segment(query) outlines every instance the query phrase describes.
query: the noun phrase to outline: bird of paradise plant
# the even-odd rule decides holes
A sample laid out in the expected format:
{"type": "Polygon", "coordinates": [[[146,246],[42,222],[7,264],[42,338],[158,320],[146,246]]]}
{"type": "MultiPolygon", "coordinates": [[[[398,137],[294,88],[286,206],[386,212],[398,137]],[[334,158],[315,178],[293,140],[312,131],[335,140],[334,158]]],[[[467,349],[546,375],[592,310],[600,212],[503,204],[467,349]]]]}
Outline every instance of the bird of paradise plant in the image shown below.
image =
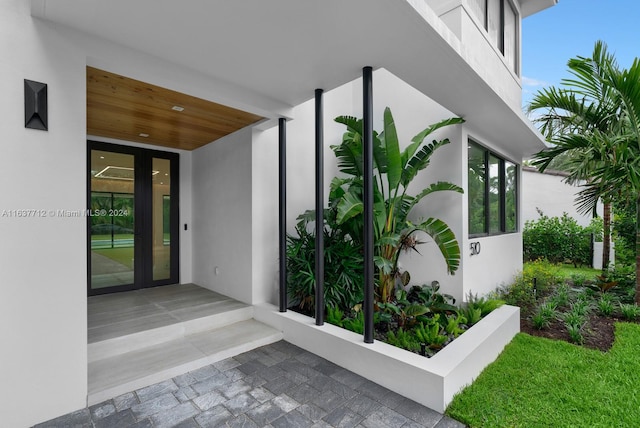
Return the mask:
{"type": "MultiPolygon", "coordinates": [[[[455,117],[443,120],[429,126],[415,136],[404,150],[400,149],[395,123],[390,108],[384,110],[384,130],[379,133],[374,131],[373,145],[374,167],[374,214],[375,262],[377,270],[376,300],[384,304],[392,299],[397,283],[406,285],[409,280],[409,272],[400,272],[398,261],[402,250],[416,250],[417,245],[423,243],[415,236],[420,231],[431,236],[443,255],[449,274],[454,274],[460,263],[460,249],[454,233],[445,222],[436,218],[430,218],[414,224],[408,218],[413,208],[427,195],[440,191],[452,191],[463,193],[463,188],[452,183],[440,181],[429,186],[414,196],[407,193],[409,186],[415,177],[430,164],[431,156],[439,148],[451,142],[446,138],[425,143],[425,139],[436,130],[448,126],[463,123],[464,119],[455,117]]],[[[362,243],[363,207],[363,181],[362,142],[363,120],[348,116],[340,116],[334,120],[348,127],[340,144],[331,147],[338,159],[338,168],[346,176],[334,178],[331,184],[329,198],[329,210],[334,213],[336,223],[357,243],[362,243]]]]}

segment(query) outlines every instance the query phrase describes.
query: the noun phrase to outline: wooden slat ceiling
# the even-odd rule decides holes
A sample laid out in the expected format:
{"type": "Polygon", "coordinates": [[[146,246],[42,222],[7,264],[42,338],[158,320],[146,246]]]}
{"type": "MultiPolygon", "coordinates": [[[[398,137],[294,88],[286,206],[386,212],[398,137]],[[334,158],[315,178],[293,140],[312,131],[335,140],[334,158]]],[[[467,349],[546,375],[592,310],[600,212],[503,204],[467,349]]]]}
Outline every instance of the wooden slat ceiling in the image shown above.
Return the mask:
{"type": "Polygon", "coordinates": [[[193,150],[263,119],[259,116],[222,105],[108,72],[87,66],[87,134],[187,150],[193,150]],[[183,111],[174,111],[173,106],[183,107],[183,111]]]}

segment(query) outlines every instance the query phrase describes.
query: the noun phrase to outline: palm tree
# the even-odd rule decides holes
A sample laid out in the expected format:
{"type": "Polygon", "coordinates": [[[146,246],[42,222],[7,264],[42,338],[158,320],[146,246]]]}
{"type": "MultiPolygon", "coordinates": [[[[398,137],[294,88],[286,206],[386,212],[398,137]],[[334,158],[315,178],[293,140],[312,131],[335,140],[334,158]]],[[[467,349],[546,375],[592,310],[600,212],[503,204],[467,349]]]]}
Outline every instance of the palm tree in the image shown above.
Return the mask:
{"type": "MultiPolygon", "coordinates": [[[[567,63],[573,78],[561,81],[565,87],[560,89],[552,87],[539,92],[530,106],[530,111],[544,110],[543,114],[536,120],[541,124],[541,130],[554,146],[536,155],[534,163],[543,171],[555,157],[564,153],[570,153],[569,162],[570,180],[587,180],[583,190],[578,193],[577,203],[580,210],[586,212],[593,210],[599,198],[608,203],[625,189],[629,189],[636,198],[638,208],[640,207],[640,61],[636,58],[629,69],[621,70],[603,42],[597,41],[591,58],[576,57],[567,63]]],[[[640,304],[640,229],[636,223],[636,302],[640,304]]],[[[609,226],[605,224],[605,232],[609,232],[609,226]]],[[[636,219],[640,218],[639,208],[636,219]]]]}

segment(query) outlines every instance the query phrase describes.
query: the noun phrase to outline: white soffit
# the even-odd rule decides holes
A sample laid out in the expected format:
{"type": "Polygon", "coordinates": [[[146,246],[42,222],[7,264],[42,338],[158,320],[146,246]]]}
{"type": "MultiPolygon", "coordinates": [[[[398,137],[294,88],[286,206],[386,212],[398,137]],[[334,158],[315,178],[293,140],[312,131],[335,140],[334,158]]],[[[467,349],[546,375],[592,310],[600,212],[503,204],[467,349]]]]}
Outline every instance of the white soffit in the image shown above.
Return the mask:
{"type": "Polygon", "coordinates": [[[463,117],[498,143],[508,143],[518,151],[538,151],[541,138],[519,111],[515,111],[505,104],[463,58],[458,40],[423,0],[233,0],[108,0],[32,0],[33,15],[157,57],[292,106],[311,99],[315,88],[333,89],[360,76],[362,67],[385,68],[448,109],[463,117]]]}

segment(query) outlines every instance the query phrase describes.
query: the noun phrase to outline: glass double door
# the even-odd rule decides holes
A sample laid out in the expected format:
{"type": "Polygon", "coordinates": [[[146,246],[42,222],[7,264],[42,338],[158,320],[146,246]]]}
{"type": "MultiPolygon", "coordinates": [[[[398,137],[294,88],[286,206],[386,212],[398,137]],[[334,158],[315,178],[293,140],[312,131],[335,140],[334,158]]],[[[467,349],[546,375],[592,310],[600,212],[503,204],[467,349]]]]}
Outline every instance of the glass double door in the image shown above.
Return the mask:
{"type": "Polygon", "coordinates": [[[87,198],[88,258],[88,294],[92,295],[179,283],[179,182],[179,155],[174,153],[88,141],[88,194],[87,198]]]}

